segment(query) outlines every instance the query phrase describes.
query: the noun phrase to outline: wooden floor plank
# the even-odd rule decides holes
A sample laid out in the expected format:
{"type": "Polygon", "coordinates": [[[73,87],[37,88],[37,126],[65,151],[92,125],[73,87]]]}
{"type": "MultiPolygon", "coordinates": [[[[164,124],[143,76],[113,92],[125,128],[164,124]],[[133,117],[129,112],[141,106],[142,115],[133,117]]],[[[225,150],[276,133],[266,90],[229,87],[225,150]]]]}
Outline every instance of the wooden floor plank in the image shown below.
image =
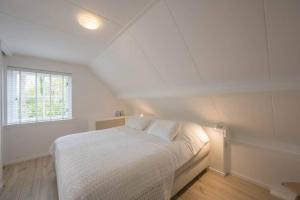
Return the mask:
{"type": "MultiPolygon", "coordinates": [[[[52,158],[49,156],[12,165],[6,166],[4,169],[4,176],[5,186],[0,194],[0,200],[58,200],[56,178],[53,169],[52,158]]],[[[265,189],[245,181],[233,176],[228,176],[224,177],[211,171],[207,171],[198,177],[173,198],[173,200],[250,200],[278,200],[278,199],[270,195],[268,191],[265,189]]]]}

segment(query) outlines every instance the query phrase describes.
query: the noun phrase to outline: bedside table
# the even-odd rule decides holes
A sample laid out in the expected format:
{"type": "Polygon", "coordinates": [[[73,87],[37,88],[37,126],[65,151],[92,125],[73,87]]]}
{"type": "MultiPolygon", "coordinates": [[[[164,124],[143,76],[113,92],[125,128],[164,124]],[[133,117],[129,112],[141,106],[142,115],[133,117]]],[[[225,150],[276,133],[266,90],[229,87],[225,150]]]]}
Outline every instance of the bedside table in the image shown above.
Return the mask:
{"type": "Polygon", "coordinates": [[[116,117],[104,119],[97,121],[96,122],[96,130],[98,130],[110,128],[121,126],[124,126],[125,124],[125,116],[121,116],[123,117],[116,117]]]}

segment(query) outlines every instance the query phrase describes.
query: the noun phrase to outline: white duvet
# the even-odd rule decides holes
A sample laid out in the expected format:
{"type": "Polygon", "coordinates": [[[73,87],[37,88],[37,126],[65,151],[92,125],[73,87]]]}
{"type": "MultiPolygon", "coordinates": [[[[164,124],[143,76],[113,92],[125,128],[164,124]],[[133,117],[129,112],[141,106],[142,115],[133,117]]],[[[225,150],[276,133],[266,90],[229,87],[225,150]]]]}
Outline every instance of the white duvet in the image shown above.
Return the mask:
{"type": "Polygon", "coordinates": [[[116,200],[153,199],[157,200],[162,199],[170,199],[171,192],[173,184],[175,171],[194,156],[184,141],[167,142],[160,139],[158,137],[143,133],[130,128],[123,127],[121,128],[116,128],[71,135],[57,139],[54,144],[54,158],[57,177],[58,191],[60,200],[77,200],[81,199],[92,200],[103,200],[107,199],[116,200]]]}

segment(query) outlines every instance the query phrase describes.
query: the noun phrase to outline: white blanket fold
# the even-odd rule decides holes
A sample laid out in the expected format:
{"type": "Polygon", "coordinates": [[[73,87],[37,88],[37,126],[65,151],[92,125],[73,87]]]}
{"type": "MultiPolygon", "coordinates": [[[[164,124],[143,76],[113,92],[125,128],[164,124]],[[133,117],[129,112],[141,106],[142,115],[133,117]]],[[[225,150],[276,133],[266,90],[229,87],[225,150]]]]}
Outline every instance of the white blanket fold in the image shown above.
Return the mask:
{"type": "Polygon", "coordinates": [[[71,135],[60,138],[55,141],[54,146],[55,165],[57,177],[59,197],[60,200],[78,200],[82,199],[91,200],[104,200],[108,199],[117,200],[153,199],[157,200],[162,199],[170,199],[174,178],[175,170],[187,161],[192,156],[190,152],[185,150],[189,148],[183,143],[169,142],[165,142],[154,136],[145,134],[125,128],[114,128],[105,130],[71,135]]]}

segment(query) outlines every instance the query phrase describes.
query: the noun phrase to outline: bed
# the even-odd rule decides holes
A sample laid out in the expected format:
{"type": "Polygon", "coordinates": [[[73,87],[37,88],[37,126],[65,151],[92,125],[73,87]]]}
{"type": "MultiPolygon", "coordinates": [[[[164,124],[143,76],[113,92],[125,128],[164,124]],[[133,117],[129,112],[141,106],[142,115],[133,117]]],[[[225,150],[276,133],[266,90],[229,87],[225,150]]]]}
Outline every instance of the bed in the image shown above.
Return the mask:
{"type": "Polygon", "coordinates": [[[155,133],[165,134],[164,127],[155,128],[154,134],[148,134],[143,128],[126,126],[96,131],[93,131],[65,136],[56,140],[53,146],[53,157],[55,164],[59,197],[62,200],[73,200],[86,199],[90,200],[107,199],[149,199],[162,200],[169,199],[177,193],[188,183],[210,165],[208,157],[210,145],[207,138],[203,140],[203,132],[197,145],[193,141],[196,134],[190,134],[192,137],[182,134],[180,130],[184,130],[183,125],[177,123],[177,133],[175,137],[169,126],[169,132],[173,134],[171,141],[158,135],[155,133]]]}

